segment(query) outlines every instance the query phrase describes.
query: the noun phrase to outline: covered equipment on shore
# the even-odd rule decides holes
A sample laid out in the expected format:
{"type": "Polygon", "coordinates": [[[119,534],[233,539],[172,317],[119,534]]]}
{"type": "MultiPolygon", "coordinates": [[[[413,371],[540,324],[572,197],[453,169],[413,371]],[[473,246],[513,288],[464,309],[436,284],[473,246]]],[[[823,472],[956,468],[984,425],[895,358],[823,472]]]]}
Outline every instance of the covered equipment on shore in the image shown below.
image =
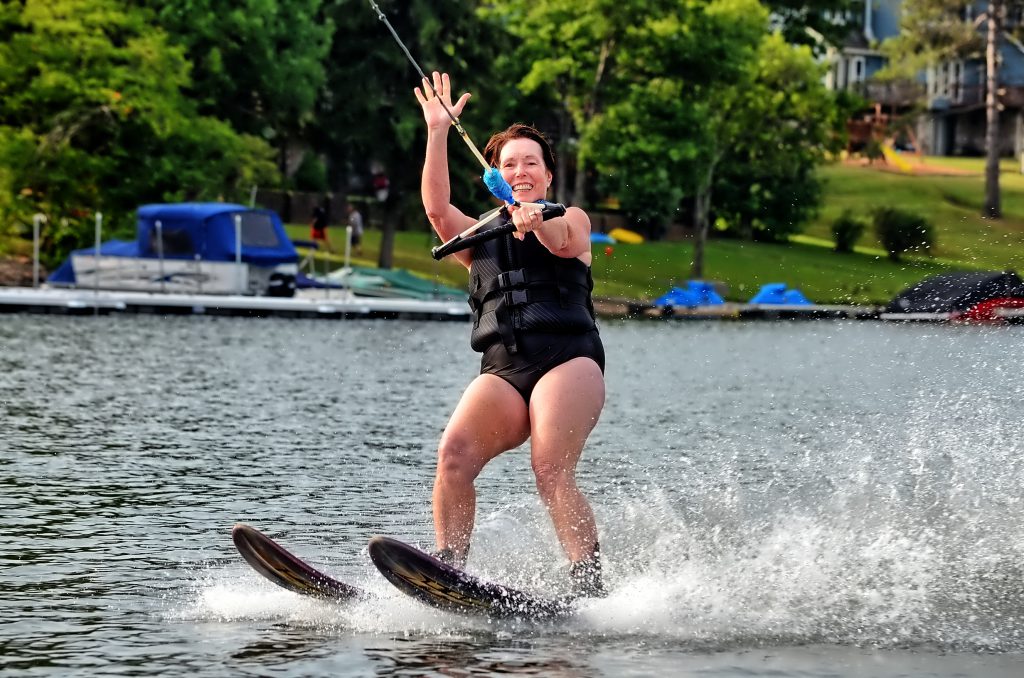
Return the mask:
{"type": "Polygon", "coordinates": [[[885,314],[928,314],[960,316],[1002,306],[1015,307],[1024,297],[1024,282],[1018,274],[1012,271],[1000,272],[958,272],[935,275],[903,290],[891,300],[884,310],[885,314]]]}
{"type": "Polygon", "coordinates": [[[618,243],[631,244],[641,244],[646,240],[639,233],[620,227],[619,228],[615,228],[608,232],[608,236],[618,243]]]}
{"type": "Polygon", "coordinates": [[[769,283],[762,286],[758,293],[748,302],[752,304],[781,305],[794,305],[809,306],[814,304],[798,289],[789,289],[785,283],[769,283]]]}
{"type": "Polygon", "coordinates": [[[699,280],[688,280],[685,288],[674,287],[664,294],[652,301],[653,306],[668,309],[676,307],[693,307],[719,305],[725,304],[724,300],[717,291],[712,283],[699,280]]]}

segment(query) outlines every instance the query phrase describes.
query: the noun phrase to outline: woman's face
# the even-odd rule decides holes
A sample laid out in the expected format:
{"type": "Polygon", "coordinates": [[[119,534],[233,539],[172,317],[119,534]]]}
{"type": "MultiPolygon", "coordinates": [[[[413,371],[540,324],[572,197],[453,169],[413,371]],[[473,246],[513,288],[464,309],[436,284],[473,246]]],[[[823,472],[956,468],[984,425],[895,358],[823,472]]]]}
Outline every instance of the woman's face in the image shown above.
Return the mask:
{"type": "Polygon", "coordinates": [[[509,141],[502,147],[499,158],[499,170],[512,189],[514,197],[521,202],[535,202],[545,198],[553,175],[544,164],[542,148],[536,140],[524,138],[516,138],[509,141]]]}

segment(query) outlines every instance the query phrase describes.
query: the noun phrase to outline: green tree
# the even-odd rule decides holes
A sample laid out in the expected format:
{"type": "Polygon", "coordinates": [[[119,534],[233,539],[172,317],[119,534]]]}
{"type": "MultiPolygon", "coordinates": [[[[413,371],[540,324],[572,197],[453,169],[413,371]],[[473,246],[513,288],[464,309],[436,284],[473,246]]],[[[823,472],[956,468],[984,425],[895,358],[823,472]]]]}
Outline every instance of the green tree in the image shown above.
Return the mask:
{"type": "Polygon", "coordinates": [[[748,81],[733,91],[715,113],[732,122],[721,127],[720,148],[725,149],[715,181],[713,209],[720,227],[737,235],[763,241],[784,241],[815,213],[820,203],[821,185],[814,169],[824,161],[826,153],[838,151],[838,108],[833,97],[823,85],[823,66],[817,62],[808,47],[788,45],[781,34],[770,34],[762,41],[748,81]]]}
{"type": "Polygon", "coordinates": [[[848,37],[850,30],[858,24],[859,16],[863,11],[863,0],[818,0],[811,2],[804,0],[763,0],[771,13],[772,26],[791,44],[806,45],[812,48],[817,56],[821,55],[828,46],[838,47],[848,37]]]}
{"type": "Polygon", "coordinates": [[[289,165],[289,152],[313,117],[315,101],[325,80],[325,62],[334,30],[334,22],[323,14],[323,0],[244,0],[228,4],[214,0],[145,0],[141,3],[152,8],[161,27],[168,32],[173,43],[184,47],[186,55],[193,65],[189,93],[198,101],[200,113],[227,121],[238,131],[262,137],[277,149],[277,162],[283,177],[298,167],[289,165]]]}
{"type": "Polygon", "coordinates": [[[514,36],[516,49],[507,59],[530,67],[518,82],[519,89],[526,94],[546,93],[556,104],[558,165],[556,169],[556,200],[583,204],[589,162],[586,143],[576,143],[587,135],[591,126],[605,105],[608,89],[615,86],[618,58],[623,45],[634,39],[638,26],[664,15],[667,7],[677,3],[657,0],[638,0],[628,3],[612,0],[509,0],[489,5],[485,14],[514,36]],[[574,158],[573,190],[569,192],[570,166],[569,158],[574,158]]]}
{"type": "MultiPolygon", "coordinates": [[[[315,122],[305,131],[309,143],[330,158],[330,183],[349,192],[369,196],[373,220],[383,227],[379,267],[391,267],[393,233],[398,224],[411,223],[429,229],[420,200],[419,185],[426,136],[421,110],[412,93],[420,83],[418,74],[366,0],[326,0],[324,12],[337,26],[326,63],[326,81],[317,102],[315,122]],[[373,173],[382,171],[391,183],[386,201],[377,202],[370,184],[373,173]]],[[[457,92],[472,91],[473,97],[460,121],[481,151],[491,130],[509,123],[507,113],[518,98],[510,94],[509,84],[494,77],[493,60],[505,43],[506,36],[486,25],[464,0],[381,0],[377,3],[421,67],[428,74],[434,70],[449,72],[457,92]]],[[[487,210],[491,199],[481,180],[482,168],[455,133],[450,135],[452,198],[467,212],[487,210]]]]}
{"type": "Polygon", "coordinates": [[[583,140],[599,170],[604,188],[619,196],[625,211],[654,230],[678,213],[682,196],[695,196],[695,220],[698,232],[693,264],[694,277],[702,277],[703,244],[707,234],[707,220],[714,177],[738,123],[730,113],[734,101],[750,79],[751,65],[766,27],[766,12],[755,0],[684,0],[665,4],[661,14],[649,15],[629,32],[629,43],[621,48],[618,77],[623,93],[595,122],[583,140]]]}
{"type": "Polygon", "coordinates": [[[180,50],[168,45],[165,34],[152,28],[145,11],[113,0],[28,0],[23,3],[5,3],[0,18],[0,164],[14,200],[3,220],[27,224],[35,211],[48,215],[47,252],[53,259],[89,239],[92,211],[103,210],[109,224],[127,226],[130,214],[139,203],[182,198],[212,198],[234,195],[240,184],[273,173],[268,147],[257,139],[237,135],[225,122],[199,116],[180,92],[188,83],[189,66],[180,50]]]}

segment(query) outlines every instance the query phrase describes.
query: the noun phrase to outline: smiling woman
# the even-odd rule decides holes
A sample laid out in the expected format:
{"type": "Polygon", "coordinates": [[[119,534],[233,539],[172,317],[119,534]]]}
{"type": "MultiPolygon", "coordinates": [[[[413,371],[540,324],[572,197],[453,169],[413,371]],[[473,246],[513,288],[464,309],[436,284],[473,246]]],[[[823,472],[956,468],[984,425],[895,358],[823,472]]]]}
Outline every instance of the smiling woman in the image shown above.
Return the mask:
{"type": "MultiPolygon", "coordinates": [[[[604,596],[597,528],[592,509],[576,484],[575,472],[585,444],[600,415],[605,400],[604,351],[595,322],[593,310],[589,216],[576,206],[545,219],[545,198],[551,185],[554,159],[550,145],[537,129],[516,123],[488,140],[485,163],[494,164],[513,195],[504,210],[515,230],[473,243],[477,246],[455,254],[470,271],[470,295],[475,317],[470,346],[483,354],[480,375],[468,386],[450,419],[439,445],[432,505],[438,558],[460,567],[465,563],[475,520],[476,498],[474,481],[489,461],[529,440],[536,485],[568,559],[575,596],[604,596]]],[[[424,208],[435,231],[446,242],[478,227],[482,233],[499,230],[498,219],[477,221],[451,204],[447,151],[447,132],[470,98],[466,92],[453,104],[449,75],[435,72],[414,91],[429,131],[421,186],[424,208]]]]}

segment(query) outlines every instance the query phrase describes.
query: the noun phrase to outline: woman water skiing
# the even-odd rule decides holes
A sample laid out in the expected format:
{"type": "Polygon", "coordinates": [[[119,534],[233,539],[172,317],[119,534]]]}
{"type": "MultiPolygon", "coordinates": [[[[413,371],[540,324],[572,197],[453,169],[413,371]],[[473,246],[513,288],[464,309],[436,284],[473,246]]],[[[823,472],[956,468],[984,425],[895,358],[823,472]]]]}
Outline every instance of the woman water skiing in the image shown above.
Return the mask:
{"type": "MultiPolygon", "coordinates": [[[[470,271],[470,293],[475,315],[471,346],[483,354],[480,375],[467,387],[440,440],[433,498],[433,513],[439,558],[460,567],[465,563],[475,518],[476,502],[474,480],[490,460],[531,440],[531,462],[539,493],[551,517],[558,538],[569,559],[574,593],[583,596],[604,595],[597,528],[591,507],[576,485],[575,470],[587,438],[597,422],[605,399],[603,347],[595,324],[591,295],[590,218],[579,208],[569,206],[564,216],[543,221],[539,202],[545,198],[553,176],[554,158],[548,142],[537,130],[525,125],[514,125],[490,138],[483,155],[498,168],[517,202],[507,208],[516,231],[455,255],[470,271]]],[[[477,221],[451,204],[447,154],[447,132],[471,96],[467,92],[453,105],[449,75],[435,72],[414,91],[423,111],[428,133],[421,187],[424,209],[438,236],[446,242],[477,221]]]]}

